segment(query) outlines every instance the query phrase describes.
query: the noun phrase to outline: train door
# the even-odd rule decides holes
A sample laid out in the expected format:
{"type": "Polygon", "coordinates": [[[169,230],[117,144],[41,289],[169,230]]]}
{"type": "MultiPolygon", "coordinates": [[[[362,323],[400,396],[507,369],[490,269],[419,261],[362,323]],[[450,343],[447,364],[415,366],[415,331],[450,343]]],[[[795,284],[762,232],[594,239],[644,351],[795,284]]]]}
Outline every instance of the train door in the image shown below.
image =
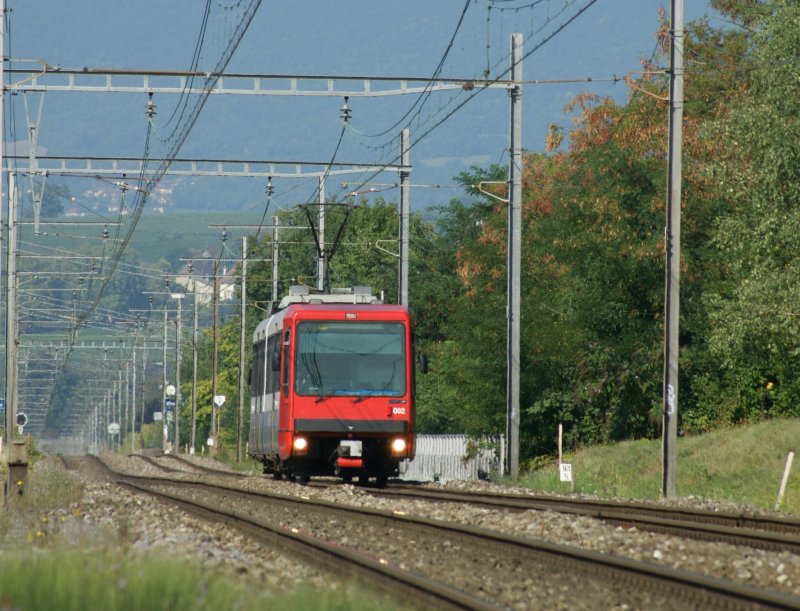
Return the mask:
{"type": "Polygon", "coordinates": [[[253,357],[251,373],[251,420],[249,444],[252,451],[263,452],[264,446],[262,431],[264,415],[266,366],[266,343],[260,340],[253,346],[253,357]]]}
{"type": "Polygon", "coordinates": [[[291,412],[292,405],[290,400],[291,390],[291,330],[287,328],[283,333],[283,338],[281,347],[280,370],[279,413],[279,452],[281,459],[286,460],[290,458],[293,427],[292,424],[293,416],[291,412]]]}
{"type": "Polygon", "coordinates": [[[264,442],[272,455],[277,453],[278,445],[279,383],[281,332],[274,333],[267,339],[266,348],[266,370],[265,393],[263,406],[265,423],[263,428],[264,442]]]}

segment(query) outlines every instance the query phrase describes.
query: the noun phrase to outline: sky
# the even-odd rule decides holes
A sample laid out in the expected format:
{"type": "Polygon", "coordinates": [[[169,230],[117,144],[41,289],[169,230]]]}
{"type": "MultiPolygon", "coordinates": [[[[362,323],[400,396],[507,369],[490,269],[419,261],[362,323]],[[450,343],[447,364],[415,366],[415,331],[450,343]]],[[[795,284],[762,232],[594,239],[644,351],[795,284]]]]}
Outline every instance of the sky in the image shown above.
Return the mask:
{"type": "MultiPolygon", "coordinates": [[[[310,75],[428,77],[436,73],[448,78],[498,78],[507,68],[511,32],[524,35],[523,77],[527,80],[577,80],[556,84],[527,83],[523,89],[523,149],[541,151],[549,124],[571,126],[563,107],[578,93],[588,91],[624,102],[629,91],[619,78],[640,68],[642,59],[653,54],[659,11],[665,4],[657,0],[452,0],[353,0],[345,3],[326,0],[263,0],[225,71],[231,73],[310,75]]],[[[398,133],[404,124],[411,129],[412,209],[444,203],[461,194],[452,177],[472,167],[508,163],[509,102],[504,89],[478,92],[434,93],[423,100],[414,95],[350,99],[352,118],[343,133],[340,109],[345,100],[338,97],[210,96],[178,155],[183,157],[392,163],[399,152],[398,133]]],[[[5,0],[11,11],[4,44],[13,66],[21,67],[23,59],[42,59],[52,66],[157,70],[189,70],[203,19],[204,2],[149,0],[5,0]]],[[[146,123],[142,94],[50,93],[45,95],[38,140],[41,152],[67,156],[142,156],[145,149],[146,123]]],[[[192,181],[202,194],[214,194],[220,209],[250,211],[264,207],[264,180],[219,178],[192,181]]],[[[233,33],[239,2],[213,2],[199,68],[212,67],[233,33]]],[[[275,182],[275,205],[289,207],[312,197],[317,180],[283,179],[275,182]]],[[[398,180],[395,173],[347,176],[345,186],[331,179],[325,192],[331,197],[343,197],[356,183],[391,184],[398,180]]],[[[16,96],[8,102],[14,130],[7,119],[6,141],[25,139],[25,107],[16,96]]],[[[156,96],[158,137],[168,138],[177,96],[156,96]]],[[[687,20],[699,18],[709,10],[706,1],[688,1],[685,8],[687,20]]],[[[84,180],[71,189],[77,194],[91,188],[84,180]]],[[[156,139],[150,143],[156,154],[168,149],[156,139]]],[[[398,199],[396,188],[380,193],[388,200],[398,199]]]]}

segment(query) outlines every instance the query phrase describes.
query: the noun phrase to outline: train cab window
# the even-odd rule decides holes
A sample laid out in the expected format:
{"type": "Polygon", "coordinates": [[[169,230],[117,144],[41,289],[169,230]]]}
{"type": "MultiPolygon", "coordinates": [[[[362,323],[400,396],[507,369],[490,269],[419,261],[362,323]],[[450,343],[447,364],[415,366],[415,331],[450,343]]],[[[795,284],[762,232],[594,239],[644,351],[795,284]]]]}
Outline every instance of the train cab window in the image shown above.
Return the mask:
{"type": "Polygon", "coordinates": [[[349,322],[331,321],[323,322],[309,321],[300,323],[297,328],[295,355],[295,368],[296,390],[299,395],[324,397],[337,395],[360,397],[383,396],[398,397],[406,394],[406,329],[402,323],[390,321],[349,322]]]}
{"type": "Polygon", "coordinates": [[[288,396],[289,386],[290,351],[290,330],[287,329],[284,334],[283,349],[283,356],[282,360],[283,364],[282,381],[281,380],[283,396],[288,396]]]}

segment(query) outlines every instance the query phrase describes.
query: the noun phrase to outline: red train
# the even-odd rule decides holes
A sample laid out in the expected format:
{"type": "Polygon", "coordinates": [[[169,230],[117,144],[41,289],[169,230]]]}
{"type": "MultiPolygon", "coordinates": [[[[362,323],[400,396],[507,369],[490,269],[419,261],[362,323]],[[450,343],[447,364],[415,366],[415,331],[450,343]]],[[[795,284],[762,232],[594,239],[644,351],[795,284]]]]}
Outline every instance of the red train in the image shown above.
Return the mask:
{"type": "Polygon", "coordinates": [[[392,476],[398,474],[401,461],[414,457],[414,360],[411,322],[406,307],[384,304],[372,295],[368,286],[334,290],[330,293],[314,293],[307,287],[292,287],[274,314],[260,323],[254,333],[249,442],[249,455],[263,463],[265,474],[272,474],[275,480],[285,476],[307,482],[311,476],[336,475],[350,482],[355,476],[361,484],[373,476],[381,486],[392,476]]]}

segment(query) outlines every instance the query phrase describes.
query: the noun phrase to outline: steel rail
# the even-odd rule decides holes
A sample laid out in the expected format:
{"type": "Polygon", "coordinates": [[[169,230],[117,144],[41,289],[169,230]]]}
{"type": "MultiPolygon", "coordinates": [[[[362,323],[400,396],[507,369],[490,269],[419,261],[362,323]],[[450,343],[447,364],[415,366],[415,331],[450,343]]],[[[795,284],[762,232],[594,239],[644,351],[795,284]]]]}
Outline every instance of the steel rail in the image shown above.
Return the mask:
{"type": "MultiPolygon", "coordinates": [[[[198,464],[174,454],[165,454],[162,458],[167,458],[179,464],[190,468],[194,470],[193,473],[202,473],[211,475],[215,475],[235,477],[245,477],[249,474],[230,471],[226,471],[221,469],[217,469],[198,464]]],[[[159,466],[161,465],[155,461],[159,466]]]]}
{"type": "Polygon", "coordinates": [[[621,525],[633,525],[649,530],[711,541],[718,541],[764,549],[800,553],[800,521],[776,516],[758,516],[740,513],[719,512],[653,505],[635,502],[631,503],[554,497],[535,495],[516,495],[423,489],[415,486],[398,485],[383,489],[367,489],[371,494],[399,498],[412,498],[437,502],[468,503],[487,507],[514,510],[553,511],[594,518],[621,525]]]}

